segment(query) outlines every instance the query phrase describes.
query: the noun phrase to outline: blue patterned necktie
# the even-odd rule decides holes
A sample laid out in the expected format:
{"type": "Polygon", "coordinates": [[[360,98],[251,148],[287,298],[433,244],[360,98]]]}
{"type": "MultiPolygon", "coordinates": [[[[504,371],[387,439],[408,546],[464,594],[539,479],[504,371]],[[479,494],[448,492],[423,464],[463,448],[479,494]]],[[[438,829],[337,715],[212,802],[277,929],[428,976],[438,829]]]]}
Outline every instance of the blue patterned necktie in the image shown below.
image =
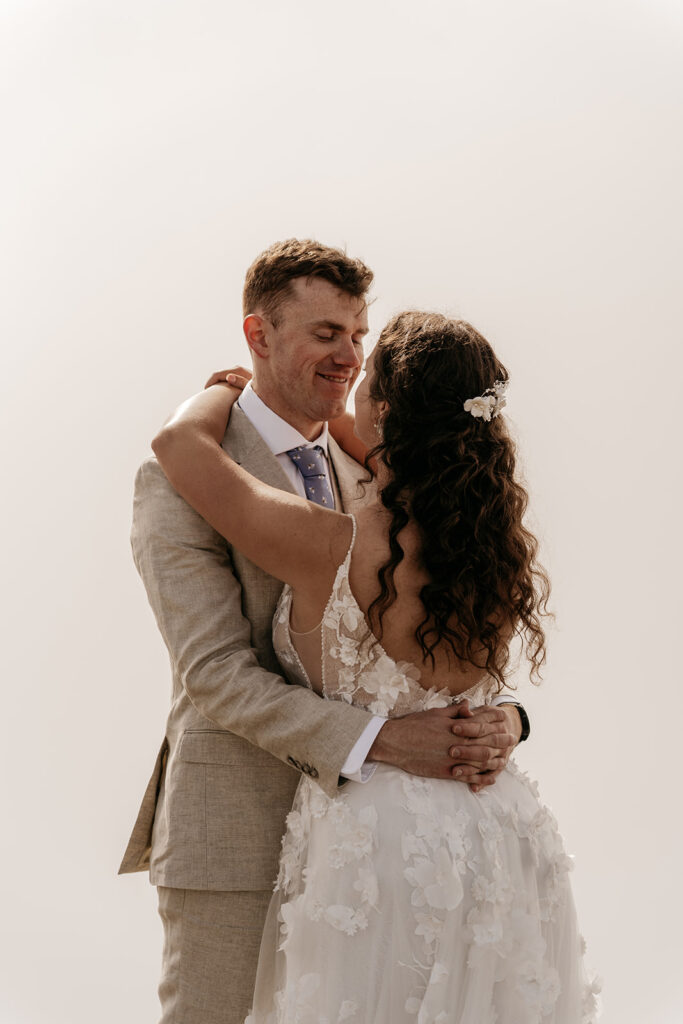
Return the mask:
{"type": "Polygon", "coordinates": [[[307,497],[310,501],[328,508],[335,509],[335,504],[326,469],[326,462],[322,446],[311,447],[299,446],[286,452],[303,477],[307,497]]]}

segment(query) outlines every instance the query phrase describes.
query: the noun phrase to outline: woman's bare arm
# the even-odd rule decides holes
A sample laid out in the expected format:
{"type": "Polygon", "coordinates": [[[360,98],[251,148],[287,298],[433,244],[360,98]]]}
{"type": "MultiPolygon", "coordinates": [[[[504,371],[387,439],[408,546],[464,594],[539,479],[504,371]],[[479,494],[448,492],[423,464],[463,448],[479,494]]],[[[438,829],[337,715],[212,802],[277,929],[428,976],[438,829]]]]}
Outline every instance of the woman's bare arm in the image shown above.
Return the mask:
{"type": "Polygon", "coordinates": [[[230,409],[239,396],[239,390],[223,385],[215,385],[194,396],[180,406],[153,440],[152,447],[165,474],[175,490],[233,545],[265,571],[298,589],[320,588],[326,594],[350,544],[352,529],[349,517],[263,483],[234,462],[220,447],[229,418],[230,409]]]}
{"type": "Polygon", "coordinates": [[[352,413],[346,411],[342,416],[328,422],[328,428],[331,435],[343,450],[343,451],[363,466],[368,453],[368,448],[357,436],[354,431],[354,417],[352,413]]]}

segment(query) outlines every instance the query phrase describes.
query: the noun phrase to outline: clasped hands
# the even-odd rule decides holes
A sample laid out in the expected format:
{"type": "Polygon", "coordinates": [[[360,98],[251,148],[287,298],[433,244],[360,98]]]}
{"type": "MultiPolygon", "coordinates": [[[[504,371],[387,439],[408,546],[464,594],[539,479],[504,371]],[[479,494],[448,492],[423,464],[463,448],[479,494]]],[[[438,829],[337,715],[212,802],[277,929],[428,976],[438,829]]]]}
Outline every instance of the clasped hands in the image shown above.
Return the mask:
{"type": "Polygon", "coordinates": [[[494,783],[507,764],[509,758],[521,735],[521,721],[514,705],[496,707],[486,706],[471,708],[465,700],[447,707],[418,712],[389,720],[383,725],[369,753],[369,760],[385,762],[422,777],[451,778],[467,783],[474,793],[494,783]]]}
{"type": "Polygon", "coordinates": [[[452,776],[468,783],[474,792],[478,792],[482,787],[493,784],[505,767],[521,736],[522,726],[519,714],[513,705],[497,707],[484,706],[470,709],[465,700],[458,706],[461,718],[451,726],[455,741],[448,754],[457,761],[451,772],[452,776]]]}

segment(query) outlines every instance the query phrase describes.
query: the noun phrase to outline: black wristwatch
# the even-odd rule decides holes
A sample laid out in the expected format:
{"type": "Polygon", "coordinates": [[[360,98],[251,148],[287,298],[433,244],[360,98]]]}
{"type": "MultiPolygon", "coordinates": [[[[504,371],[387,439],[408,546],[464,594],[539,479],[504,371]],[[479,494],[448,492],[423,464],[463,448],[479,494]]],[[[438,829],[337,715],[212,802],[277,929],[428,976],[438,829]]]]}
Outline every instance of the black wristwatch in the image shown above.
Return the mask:
{"type": "Polygon", "coordinates": [[[520,743],[526,740],[529,736],[531,731],[529,718],[523,706],[519,702],[513,701],[506,701],[502,706],[512,706],[516,707],[522,724],[522,732],[518,742],[520,743]]]}

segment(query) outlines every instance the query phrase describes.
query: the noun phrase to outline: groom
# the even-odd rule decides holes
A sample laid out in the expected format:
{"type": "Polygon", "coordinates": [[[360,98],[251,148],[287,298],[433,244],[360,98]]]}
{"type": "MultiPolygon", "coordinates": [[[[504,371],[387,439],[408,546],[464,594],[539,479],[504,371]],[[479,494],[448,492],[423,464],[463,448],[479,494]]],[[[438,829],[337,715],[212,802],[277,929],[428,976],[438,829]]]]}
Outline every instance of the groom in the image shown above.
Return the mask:
{"type": "MultiPolygon", "coordinates": [[[[323,700],[312,691],[285,683],[271,645],[272,618],[282,585],[240,555],[176,494],[153,458],[141,465],[136,481],[132,542],[134,558],[170,656],[173,673],[172,703],[161,748],[119,872],[147,870],[158,889],[164,944],[161,984],[162,1024],[241,1024],[249,1009],[262,928],[277,868],[280,840],[300,774],[308,774],[331,797],[350,779],[362,784],[373,771],[373,762],[385,761],[418,775],[487,782],[506,760],[522,729],[514,707],[481,709],[470,719],[461,719],[455,706],[384,721],[346,703],[323,700]]],[[[244,331],[254,362],[254,375],[233,411],[222,447],[243,467],[266,483],[317,500],[289,452],[302,447],[315,450],[324,500],[348,512],[364,501],[358,465],[328,436],[327,421],[341,415],[363,360],[362,342],[367,330],[367,294],[374,275],[361,261],[313,241],[290,240],[272,245],[248,268],[243,295],[244,331]]]]}

